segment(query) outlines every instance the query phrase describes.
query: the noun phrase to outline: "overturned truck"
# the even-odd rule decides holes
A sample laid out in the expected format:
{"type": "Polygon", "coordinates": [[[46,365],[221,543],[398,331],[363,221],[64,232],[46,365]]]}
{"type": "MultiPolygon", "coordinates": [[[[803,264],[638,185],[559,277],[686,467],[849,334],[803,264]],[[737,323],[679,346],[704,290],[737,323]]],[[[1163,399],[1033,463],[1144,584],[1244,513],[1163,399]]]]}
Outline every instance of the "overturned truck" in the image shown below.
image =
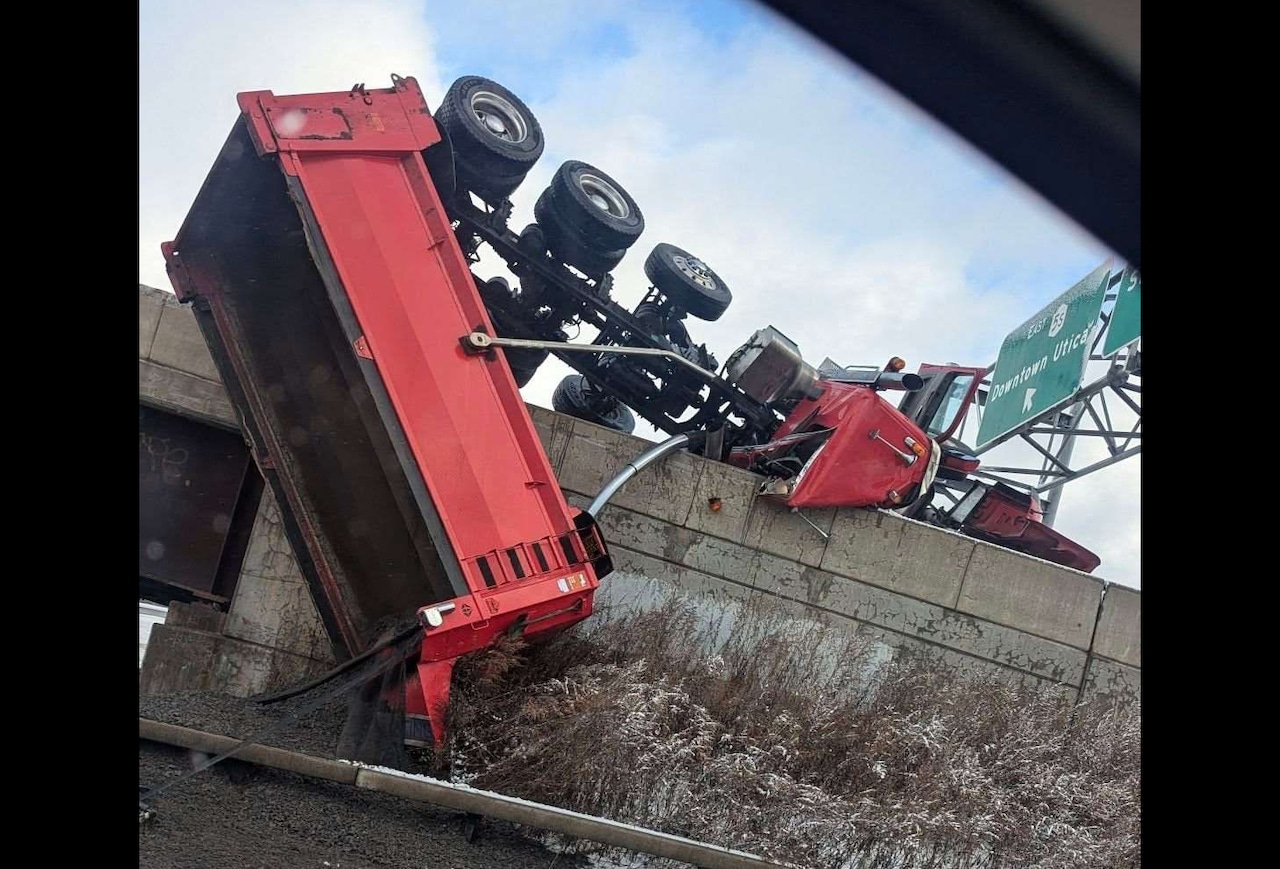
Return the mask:
{"type": "MultiPolygon", "coordinates": [[[[762,494],[792,507],[862,506],[921,512],[939,476],[963,479],[977,461],[948,441],[959,413],[973,400],[981,370],[946,368],[904,374],[901,359],[882,367],[810,366],[780,330],[763,328],[720,366],[706,346],[694,344],[683,321],[719,318],[733,298],[723,280],[698,257],[669,243],[655,245],[644,264],[652,287],[632,311],[611,300],[612,271],[644,230],[643,215],[631,196],[610,175],[580,160],[563,164],[536,203],[535,222],[517,233],[510,228],[511,196],[543,151],[542,129],[522,101],[493,81],[471,75],[455,82],[433,115],[414,79],[393,76],[390,88],[285,96],[259,90],[238,95],[239,117],[175,239],[162,249],[179,300],[191,304],[264,477],[281,505],[286,531],[338,654],[353,659],[368,654],[382,619],[416,612],[421,648],[404,699],[416,742],[439,741],[454,660],[512,632],[537,639],[590,616],[594,591],[612,566],[594,517],[627,476],[678,448],[763,473],[762,494]],[[566,504],[519,391],[550,353],[577,369],[555,391],[556,410],[629,432],[637,414],[671,437],[629,465],[584,512],[566,504]],[[500,256],[518,283],[473,274],[482,244],[500,256]],[[592,344],[569,343],[566,328],[586,324],[598,332],[592,344]],[[886,388],[909,393],[901,410],[882,398],[886,388]]],[[[991,539],[1090,570],[1091,555],[1035,521],[1035,505],[974,484],[981,501],[967,511],[979,519],[1006,501],[1014,506],[991,539]]],[[[937,512],[926,517],[969,530],[967,519],[937,512]]]]}
{"type": "Polygon", "coordinates": [[[953,365],[922,365],[917,374],[903,373],[904,361],[895,357],[885,366],[840,366],[828,359],[815,368],[803,359],[796,344],[773,326],[758,330],[720,366],[709,348],[693,340],[685,323],[691,317],[713,322],[727,310],[733,296],[723,279],[700,257],[667,241],[654,245],[643,263],[649,286],[634,309],[626,310],[612,300],[613,271],[645,229],[641,208],[609,173],[577,159],[563,163],[536,200],[533,223],[516,232],[509,227],[512,195],[544,147],[538,120],[516,96],[489,79],[470,75],[452,84],[435,115],[445,140],[424,155],[432,176],[442,187],[460,249],[475,264],[483,246],[498,254],[518,283],[513,287],[505,277],[474,278],[498,334],[477,332],[463,341],[470,350],[490,354],[500,347],[519,386],[526,385],[550,353],[577,370],[558,384],[551,399],[555,410],[627,433],[634,429],[637,416],[673,438],[696,437],[689,450],[765,475],[760,493],[798,511],[818,507],[881,507],[1089,573],[1100,564],[1096,555],[1043,523],[1043,511],[1036,495],[972,477],[980,462],[955,434],[978,395],[985,369],[953,365]],[[584,324],[597,332],[590,345],[568,341],[584,324]],[[897,409],[880,395],[885,389],[907,392],[897,409]]]}

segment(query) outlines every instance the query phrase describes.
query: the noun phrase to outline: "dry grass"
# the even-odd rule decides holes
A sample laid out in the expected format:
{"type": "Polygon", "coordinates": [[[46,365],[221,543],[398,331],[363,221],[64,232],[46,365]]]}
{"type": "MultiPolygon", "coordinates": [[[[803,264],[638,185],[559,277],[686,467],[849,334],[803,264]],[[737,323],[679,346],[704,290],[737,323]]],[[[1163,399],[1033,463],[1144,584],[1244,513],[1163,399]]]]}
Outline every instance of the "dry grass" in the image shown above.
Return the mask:
{"type": "Polygon", "coordinates": [[[686,606],[674,602],[654,612],[573,632],[540,647],[526,648],[517,640],[458,664],[451,712],[453,774],[482,787],[814,867],[1139,867],[1140,706],[1074,706],[1062,692],[991,677],[961,676],[931,660],[901,655],[877,668],[874,644],[785,619],[761,605],[743,612],[717,654],[705,654],[712,631],[686,606]]]}

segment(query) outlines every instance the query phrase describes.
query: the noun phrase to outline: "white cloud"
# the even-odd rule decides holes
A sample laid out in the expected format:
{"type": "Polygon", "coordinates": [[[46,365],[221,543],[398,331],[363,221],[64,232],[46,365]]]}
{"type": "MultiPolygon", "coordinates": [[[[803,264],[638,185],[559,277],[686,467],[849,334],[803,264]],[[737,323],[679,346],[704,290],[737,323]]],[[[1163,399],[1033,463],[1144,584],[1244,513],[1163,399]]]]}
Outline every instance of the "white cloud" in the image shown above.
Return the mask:
{"type": "Polygon", "coordinates": [[[140,10],[140,281],[169,291],[159,244],[174,237],[237,116],[236,93],[264,88],[283,94],[345,90],[360,80],[371,87],[389,87],[391,73],[416,76],[429,98],[437,102],[443,91],[435,65],[433,44],[422,3],[391,0],[233,0],[215,3],[144,1],[140,10]]]}

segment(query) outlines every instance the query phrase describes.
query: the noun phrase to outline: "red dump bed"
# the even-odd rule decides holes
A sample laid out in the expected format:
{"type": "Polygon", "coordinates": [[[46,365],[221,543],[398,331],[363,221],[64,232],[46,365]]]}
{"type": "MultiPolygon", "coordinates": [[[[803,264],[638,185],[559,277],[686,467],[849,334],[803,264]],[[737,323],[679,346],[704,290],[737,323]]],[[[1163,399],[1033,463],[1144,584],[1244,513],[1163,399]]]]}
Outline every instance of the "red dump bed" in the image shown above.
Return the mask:
{"type": "Polygon", "coordinates": [[[177,236],[163,248],[179,299],[191,303],[246,430],[257,461],[279,501],[291,541],[339,654],[352,654],[370,645],[375,621],[429,604],[453,600],[439,628],[428,629],[424,659],[475,649],[519,616],[544,630],[584,618],[607,558],[593,524],[566,504],[510,371],[500,358],[466,355],[459,338],[478,329],[494,333],[421,152],[440,138],[416,81],[397,78],[389,89],[276,97],[269,90],[239,94],[240,116],[177,236]]]}

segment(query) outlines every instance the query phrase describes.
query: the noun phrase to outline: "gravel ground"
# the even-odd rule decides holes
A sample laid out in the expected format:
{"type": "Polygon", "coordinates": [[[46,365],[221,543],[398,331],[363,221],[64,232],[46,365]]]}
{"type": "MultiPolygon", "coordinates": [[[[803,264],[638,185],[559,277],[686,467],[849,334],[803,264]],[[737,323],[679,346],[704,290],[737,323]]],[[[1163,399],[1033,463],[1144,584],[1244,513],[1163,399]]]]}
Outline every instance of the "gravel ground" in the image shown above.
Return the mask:
{"type": "MultiPolygon", "coordinates": [[[[155,799],[156,817],[140,826],[139,868],[174,869],[363,869],[368,866],[443,869],[535,869],[586,867],[586,858],[555,853],[525,835],[514,825],[484,819],[473,842],[466,842],[463,817],[457,813],[377,793],[230,760],[190,778],[155,799]]],[[[290,700],[272,707],[257,707],[243,700],[212,694],[181,694],[140,697],[140,716],[237,737],[246,736],[290,711],[290,700]]],[[[265,744],[330,758],[346,711],[340,703],[318,711],[265,740],[265,744]]],[[[186,750],[140,740],[140,785],[154,788],[188,772],[198,757],[186,750]]]]}
{"type": "MultiPolygon", "coordinates": [[[[139,696],[139,713],[142,717],[242,739],[276,723],[296,710],[311,697],[305,696],[269,705],[261,706],[250,701],[214,693],[180,693],[139,696]]],[[[264,744],[322,757],[334,757],[337,740],[346,716],[346,707],[340,698],[316,711],[302,715],[265,739],[264,744]]]]}
{"type": "MultiPolygon", "coordinates": [[[[365,869],[371,867],[450,869],[542,869],[586,866],[584,858],[556,854],[528,838],[511,825],[484,820],[473,843],[466,842],[462,815],[382,794],[278,771],[233,763],[229,766],[219,765],[162,794],[155,802],[156,817],[140,826],[139,869],[311,869],[365,869]]],[[[192,768],[191,751],[140,741],[140,782],[161,784],[192,768]]]]}

